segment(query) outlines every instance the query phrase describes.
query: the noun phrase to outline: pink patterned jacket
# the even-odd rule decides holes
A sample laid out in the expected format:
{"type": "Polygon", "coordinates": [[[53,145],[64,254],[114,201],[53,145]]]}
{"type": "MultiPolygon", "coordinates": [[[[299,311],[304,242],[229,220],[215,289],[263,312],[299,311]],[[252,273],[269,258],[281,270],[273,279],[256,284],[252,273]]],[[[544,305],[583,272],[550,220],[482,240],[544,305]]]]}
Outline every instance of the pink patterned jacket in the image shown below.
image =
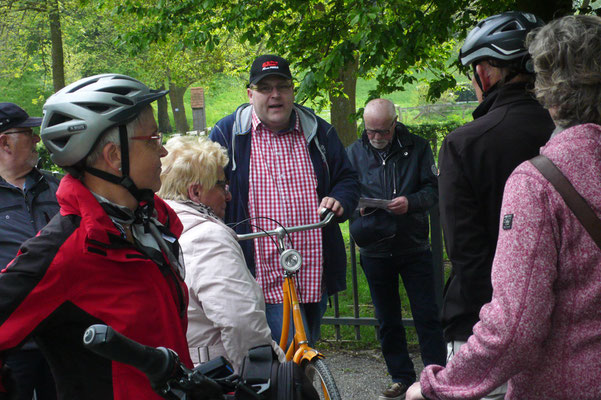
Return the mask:
{"type": "MultiPolygon", "coordinates": [[[[509,379],[507,399],[601,399],[601,252],[553,187],[529,162],[523,162],[512,174],[506,184],[501,215],[500,234],[492,270],[493,298],[480,312],[480,322],[474,326],[474,333],[446,367],[429,366],[421,373],[422,393],[429,399],[478,399],[509,379]]],[[[601,125],[586,124],[569,128],[552,137],[540,151],[558,166],[578,191],[601,218],[601,125]]]]}

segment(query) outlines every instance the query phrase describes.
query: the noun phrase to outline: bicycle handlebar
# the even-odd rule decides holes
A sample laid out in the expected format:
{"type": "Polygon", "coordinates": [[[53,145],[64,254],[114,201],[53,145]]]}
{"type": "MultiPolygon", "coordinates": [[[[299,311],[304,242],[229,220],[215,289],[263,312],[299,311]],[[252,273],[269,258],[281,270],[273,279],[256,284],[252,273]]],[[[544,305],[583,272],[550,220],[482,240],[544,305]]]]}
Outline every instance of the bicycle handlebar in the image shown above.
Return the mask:
{"type": "Polygon", "coordinates": [[[334,217],[334,213],[330,210],[325,208],[320,211],[321,222],[291,227],[283,227],[279,226],[273,230],[256,232],[245,234],[238,234],[237,237],[238,241],[248,240],[262,237],[275,236],[282,239],[287,234],[296,232],[322,228],[329,224],[334,217]]]}
{"type": "Polygon", "coordinates": [[[170,354],[171,350],[161,347],[157,348],[143,345],[132,340],[124,336],[117,332],[109,326],[100,324],[96,324],[89,327],[85,332],[83,338],[84,346],[95,353],[106,358],[119,362],[131,365],[145,373],[150,378],[151,382],[160,380],[165,377],[172,375],[176,367],[173,356],[170,354]]]}
{"type": "Polygon", "coordinates": [[[153,390],[166,399],[182,400],[195,399],[223,399],[223,390],[219,384],[206,376],[199,370],[190,370],[183,365],[174,351],[163,347],[156,348],[143,345],[118,333],[109,326],[98,324],[89,327],[85,332],[83,338],[84,347],[105,358],[133,366],[146,374],[150,381],[153,390]]]}

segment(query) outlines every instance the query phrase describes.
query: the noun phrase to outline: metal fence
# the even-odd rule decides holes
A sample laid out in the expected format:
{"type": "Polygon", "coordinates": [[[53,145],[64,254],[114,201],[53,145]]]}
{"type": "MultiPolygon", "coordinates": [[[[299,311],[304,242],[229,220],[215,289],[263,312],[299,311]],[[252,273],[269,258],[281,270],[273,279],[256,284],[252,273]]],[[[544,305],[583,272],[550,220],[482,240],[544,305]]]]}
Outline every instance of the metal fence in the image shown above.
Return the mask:
{"type": "Polygon", "coordinates": [[[430,104],[426,105],[411,107],[402,107],[398,106],[396,107],[399,121],[406,124],[416,120],[433,117],[433,116],[446,117],[451,114],[461,115],[461,118],[465,118],[468,115],[477,107],[478,103],[477,101],[466,101],[468,102],[445,103],[430,104]]]}
{"type": "MultiPolygon", "coordinates": [[[[350,288],[353,294],[353,316],[349,317],[340,315],[340,308],[337,294],[333,296],[332,305],[334,309],[334,317],[323,317],[322,324],[334,325],[337,340],[341,340],[341,325],[354,326],[355,334],[355,339],[359,340],[361,336],[360,329],[361,326],[372,326],[377,327],[378,323],[377,319],[373,317],[360,317],[358,295],[358,273],[356,253],[356,247],[352,239],[349,236],[350,246],[350,256],[351,278],[350,288]]],[[[442,304],[442,296],[444,281],[442,232],[440,222],[440,217],[438,204],[429,211],[430,217],[431,243],[433,256],[436,298],[439,308],[442,304]]],[[[412,319],[404,318],[402,323],[406,326],[415,326],[412,319]]]]}

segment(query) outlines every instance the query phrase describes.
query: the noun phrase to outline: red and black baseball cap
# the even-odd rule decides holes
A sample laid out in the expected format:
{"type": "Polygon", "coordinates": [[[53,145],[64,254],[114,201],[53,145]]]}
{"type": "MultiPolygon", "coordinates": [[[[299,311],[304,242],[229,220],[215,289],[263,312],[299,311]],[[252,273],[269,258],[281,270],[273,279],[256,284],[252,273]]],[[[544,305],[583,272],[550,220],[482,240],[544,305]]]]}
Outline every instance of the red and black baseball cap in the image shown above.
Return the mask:
{"type": "Polygon", "coordinates": [[[261,55],[255,59],[251,67],[250,72],[249,84],[257,84],[262,79],[270,75],[277,75],[288,79],[292,79],[288,61],[281,57],[273,55],[261,55]]]}
{"type": "Polygon", "coordinates": [[[25,110],[13,103],[0,103],[0,133],[12,128],[25,127],[37,127],[41,125],[42,119],[41,117],[30,117],[25,110]]]}

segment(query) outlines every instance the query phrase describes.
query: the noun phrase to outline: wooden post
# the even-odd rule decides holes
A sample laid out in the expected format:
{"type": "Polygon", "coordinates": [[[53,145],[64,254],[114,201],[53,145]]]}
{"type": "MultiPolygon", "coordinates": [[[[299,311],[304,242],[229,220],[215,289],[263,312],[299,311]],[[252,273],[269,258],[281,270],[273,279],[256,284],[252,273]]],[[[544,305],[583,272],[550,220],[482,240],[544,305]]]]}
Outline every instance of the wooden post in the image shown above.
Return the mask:
{"type": "Polygon", "coordinates": [[[191,97],[191,106],[193,114],[193,130],[199,132],[206,131],[206,117],[204,95],[204,88],[200,87],[193,87],[190,89],[191,97]]]}
{"type": "Polygon", "coordinates": [[[402,123],[403,123],[403,117],[402,108],[400,106],[396,105],[395,106],[397,111],[398,121],[402,123]]]}

